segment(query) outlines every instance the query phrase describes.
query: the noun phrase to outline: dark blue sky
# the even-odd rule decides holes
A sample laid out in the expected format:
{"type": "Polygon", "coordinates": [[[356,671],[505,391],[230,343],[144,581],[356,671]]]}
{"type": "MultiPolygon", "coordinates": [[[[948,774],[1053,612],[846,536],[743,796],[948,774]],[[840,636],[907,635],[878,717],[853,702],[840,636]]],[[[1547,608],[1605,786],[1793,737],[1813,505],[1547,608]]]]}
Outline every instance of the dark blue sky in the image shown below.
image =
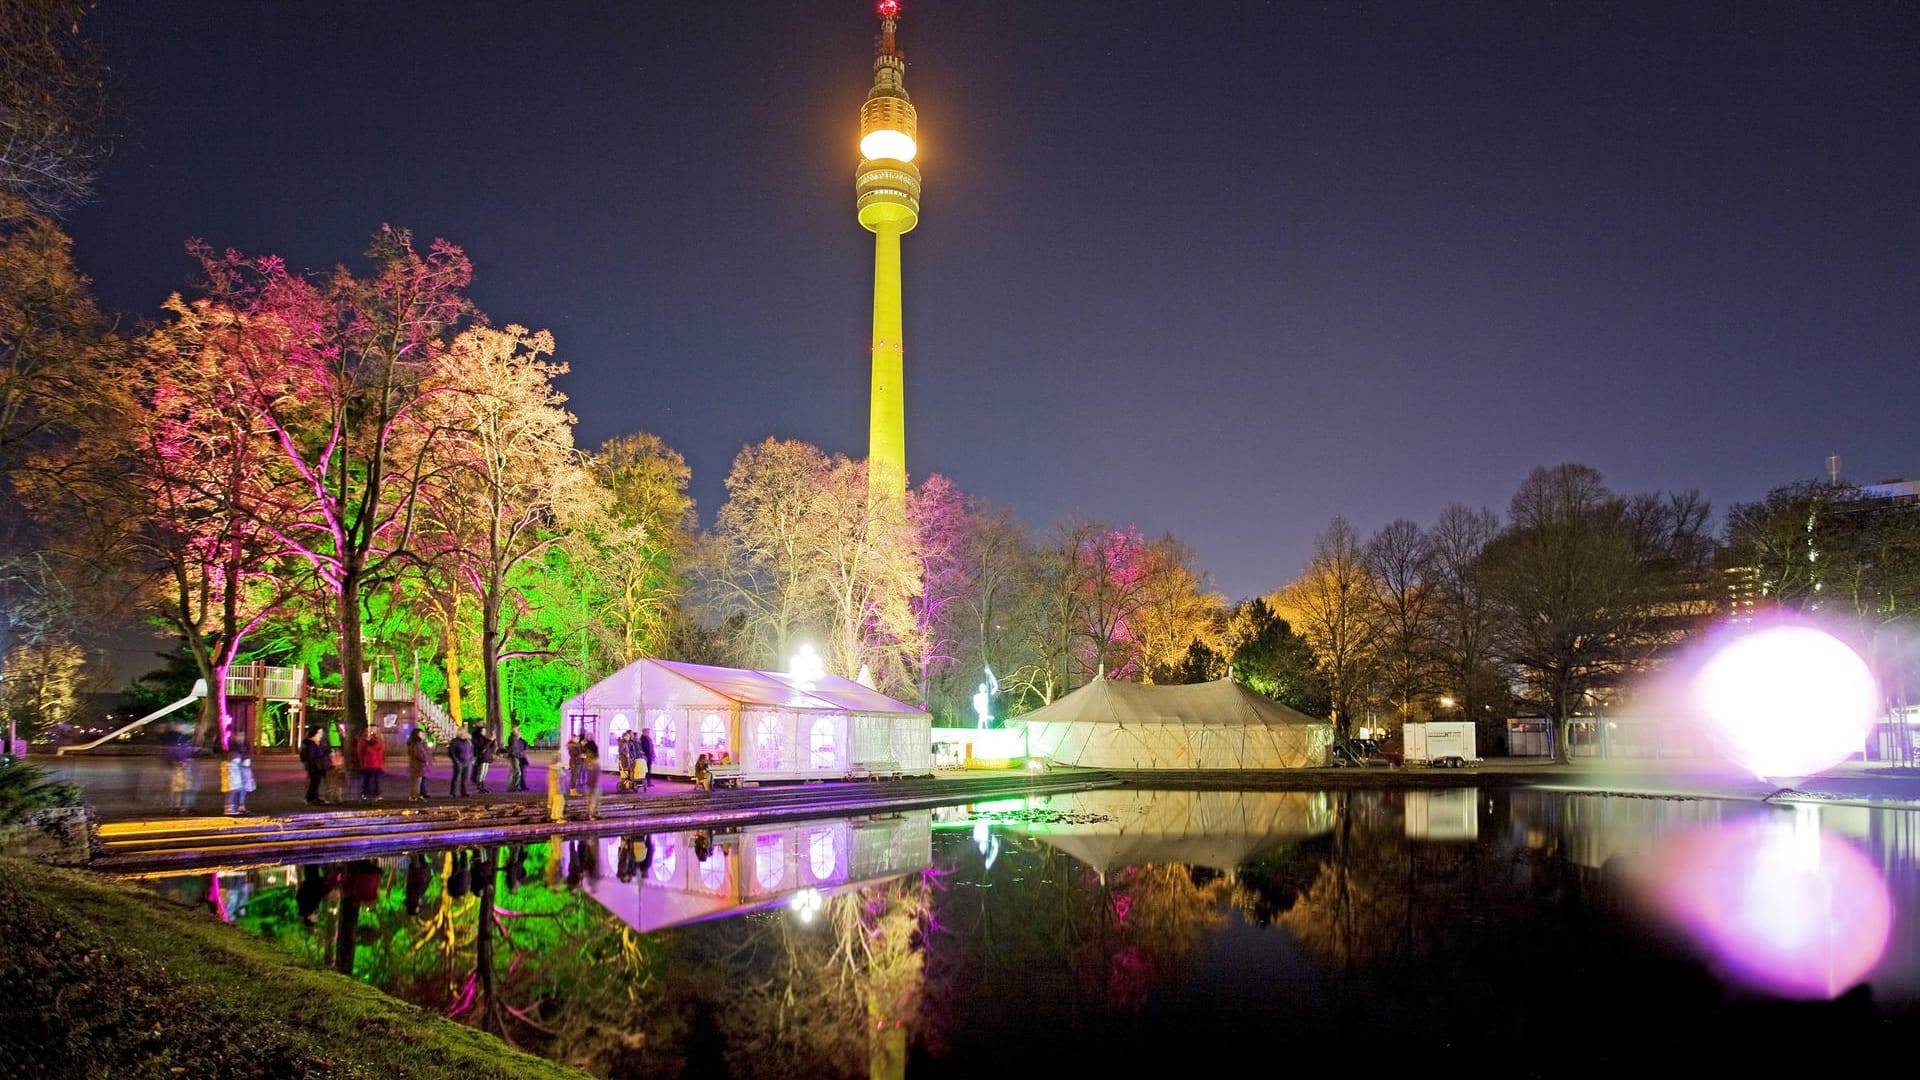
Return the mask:
{"type": "MultiPolygon", "coordinates": [[[[909,468],[938,471],[1042,525],[1073,510],[1187,538],[1229,594],[1270,590],[1295,574],[1333,514],[1369,530],[1399,515],[1425,522],[1451,500],[1501,508],[1530,466],[1579,459],[1625,490],[1697,486],[1720,507],[1819,471],[1832,451],[1856,481],[1919,473],[1920,335],[1920,5],[1888,3],[1323,3],[909,0],[902,32],[927,178],[922,226],[906,239],[909,468]]],[[[187,236],[322,268],[357,254],[381,221],[465,244],[479,269],[474,295],[491,316],[556,332],[584,445],[632,429],[654,430],[687,455],[708,521],[735,451],[770,433],[864,454],[871,239],[854,221],[855,116],[870,81],[872,6],[863,0],[715,4],[514,2],[290,3],[105,0],[93,26],[110,51],[130,131],[103,178],[103,197],[73,220],[77,254],[110,306],[144,315],[188,278],[187,236]]]]}

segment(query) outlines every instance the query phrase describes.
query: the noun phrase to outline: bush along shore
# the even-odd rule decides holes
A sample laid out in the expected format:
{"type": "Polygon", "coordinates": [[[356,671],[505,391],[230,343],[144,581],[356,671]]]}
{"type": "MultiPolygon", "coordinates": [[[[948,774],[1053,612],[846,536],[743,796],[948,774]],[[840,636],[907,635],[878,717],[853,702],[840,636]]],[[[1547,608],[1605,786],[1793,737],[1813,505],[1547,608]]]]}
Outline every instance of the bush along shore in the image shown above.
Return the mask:
{"type": "Polygon", "coordinates": [[[580,1080],[585,1074],[514,1051],[492,1036],[406,1004],[349,978],[303,964],[238,930],[128,885],[81,872],[0,859],[0,1037],[0,1075],[12,1078],[321,1078],[527,1078],[580,1080]]]}

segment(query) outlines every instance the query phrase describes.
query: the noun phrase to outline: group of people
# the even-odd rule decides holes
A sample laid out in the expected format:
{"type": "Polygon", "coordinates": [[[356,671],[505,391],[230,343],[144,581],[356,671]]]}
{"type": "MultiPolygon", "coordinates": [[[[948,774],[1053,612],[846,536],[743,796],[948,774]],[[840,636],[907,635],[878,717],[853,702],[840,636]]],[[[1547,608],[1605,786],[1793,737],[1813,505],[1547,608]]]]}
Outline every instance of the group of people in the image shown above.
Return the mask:
{"type": "Polygon", "coordinates": [[[457,730],[448,747],[448,755],[453,767],[449,779],[449,797],[465,796],[473,792],[490,794],[487,782],[492,764],[503,752],[510,770],[507,792],[528,791],[525,775],[529,763],[529,746],[517,723],[512,725],[505,743],[496,742],[483,728],[475,727],[470,734],[464,729],[457,730]]]}
{"type": "MultiPolygon", "coordinates": [[[[324,729],[317,727],[310,731],[298,754],[309,779],[304,801],[313,805],[343,802],[342,791],[349,776],[355,781],[360,801],[380,801],[386,754],[385,740],[371,727],[358,736],[344,739],[342,745],[343,767],[336,767],[333,748],[324,729]]],[[[525,772],[529,762],[529,746],[515,723],[503,745],[496,742],[483,728],[459,729],[446,748],[451,766],[449,797],[489,793],[487,780],[491,765],[503,751],[511,768],[507,791],[526,791],[525,772]]],[[[414,727],[407,738],[408,801],[424,801],[428,798],[427,777],[433,758],[433,748],[418,725],[414,727]]]]}
{"type": "Polygon", "coordinates": [[[654,746],[650,733],[643,729],[637,731],[630,729],[621,733],[617,742],[617,750],[620,773],[619,790],[626,792],[647,790],[650,785],[650,775],[654,758],[654,746]]]}

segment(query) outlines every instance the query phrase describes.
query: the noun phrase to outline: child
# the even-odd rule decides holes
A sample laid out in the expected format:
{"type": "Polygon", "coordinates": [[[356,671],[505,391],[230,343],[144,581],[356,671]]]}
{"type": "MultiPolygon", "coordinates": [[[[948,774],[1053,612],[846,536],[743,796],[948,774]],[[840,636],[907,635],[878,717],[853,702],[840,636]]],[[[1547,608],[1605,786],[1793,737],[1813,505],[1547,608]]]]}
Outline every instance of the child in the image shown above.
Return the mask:
{"type": "Polygon", "coordinates": [[[244,812],[245,790],[245,777],[242,764],[242,754],[237,750],[233,750],[223,765],[221,773],[221,788],[226,797],[224,813],[228,816],[237,816],[244,812]]]}

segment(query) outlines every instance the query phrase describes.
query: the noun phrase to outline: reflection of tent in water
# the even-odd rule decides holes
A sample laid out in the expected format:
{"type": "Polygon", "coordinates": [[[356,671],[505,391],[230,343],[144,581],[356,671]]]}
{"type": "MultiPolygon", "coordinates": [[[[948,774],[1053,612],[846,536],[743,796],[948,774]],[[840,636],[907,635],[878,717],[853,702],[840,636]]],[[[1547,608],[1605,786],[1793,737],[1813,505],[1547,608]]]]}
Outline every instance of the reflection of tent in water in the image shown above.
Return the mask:
{"type": "Polygon", "coordinates": [[[1220,792],[1104,790],[1054,796],[1047,804],[1048,811],[1076,815],[1105,815],[1111,820],[1077,824],[1010,824],[1006,826],[1033,835],[1103,874],[1119,866],[1176,863],[1230,871],[1283,845],[1330,831],[1334,814],[1324,792],[1220,792]]]}
{"type": "Polygon", "coordinates": [[[1332,726],[1262,696],[1229,679],[1190,685],[1143,685],[1101,678],[1024,717],[1029,753],[1070,765],[1110,769],[1282,769],[1325,765],[1332,738],[1332,726]]]}
{"type": "Polygon", "coordinates": [[[921,811],[886,817],[816,821],[748,828],[740,832],[704,833],[695,831],[651,834],[635,860],[633,879],[625,882],[604,869],[621,865],[621,848],[627,837],[596,837],[601,875],[584,883],[588,894],[624,922],[642,932],[778,905],[809,889],[825,893],[905,874],[932,865],[930,813],[921,811]]]}

